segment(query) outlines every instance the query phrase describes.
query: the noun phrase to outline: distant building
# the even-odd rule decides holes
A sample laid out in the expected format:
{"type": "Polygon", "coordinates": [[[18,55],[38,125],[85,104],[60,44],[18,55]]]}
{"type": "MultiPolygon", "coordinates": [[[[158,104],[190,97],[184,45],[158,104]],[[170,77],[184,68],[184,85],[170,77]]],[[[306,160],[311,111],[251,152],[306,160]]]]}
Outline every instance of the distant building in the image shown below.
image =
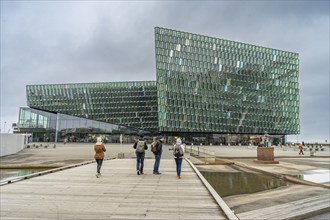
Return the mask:
{"type": "MultiPolygon", "coordinates": [[[[299,134],[300,130],[299,111],[299,61],[297,53],[263,47],[211,37],[156,27],[155,31],[156,81],[126,82],[112,82],[69,84],[31,85],[27,86],[27,99],[29,108],[60,114],[121,126],[151,135],[161,133],[167,136],[169,142],[173,136],[182,136],[187,143],[229,143],[250,142],[266,133],[283,141],[285,136],[289,134],[299,134]]],[[[18,127],[22,128],[25,118],[20,116],[18,127]]],[[[73,124],[67,127],[81,127],[81,124],[73,124]]],[[[103,132],[110,135],[112,132],[103,132]]],[[[59,129],[54,129],[59,133],[59,129]]]]}

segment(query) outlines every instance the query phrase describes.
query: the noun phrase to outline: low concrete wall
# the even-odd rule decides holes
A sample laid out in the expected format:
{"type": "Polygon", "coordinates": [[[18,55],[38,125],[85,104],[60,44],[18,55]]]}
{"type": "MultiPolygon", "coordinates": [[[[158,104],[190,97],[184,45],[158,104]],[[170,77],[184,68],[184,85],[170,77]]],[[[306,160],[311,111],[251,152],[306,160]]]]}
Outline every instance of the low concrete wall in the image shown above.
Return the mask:
{"type": "Polygon", "coordinates": [[[24,134],[0,134],[0,156],[4,156],[17,153],[18,152],[22,150],[28,142],[28,136],[30,135],[24,134]]]}

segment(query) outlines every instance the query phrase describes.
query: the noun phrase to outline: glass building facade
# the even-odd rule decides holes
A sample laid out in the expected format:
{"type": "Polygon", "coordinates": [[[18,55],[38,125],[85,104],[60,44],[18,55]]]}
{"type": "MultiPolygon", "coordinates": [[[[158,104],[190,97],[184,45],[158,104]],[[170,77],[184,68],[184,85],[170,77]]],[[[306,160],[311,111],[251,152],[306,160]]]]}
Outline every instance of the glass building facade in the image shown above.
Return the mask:
{"type": "Polygon", "coordinates": [[[71,142],[96,142],[96,136],[103,136],[107,140],[112,142],[119,142],[119,134],[128,135],[137,135],[141,130],[113,124],[87,119],[59,113],[57,114],[30,108],[21,107],[19,115],[19,130],[23,133],[32,133],[31,141],[54,142],[63,141],[66,139],[71,142]]]}
{"type": "Polygon", "coordinates": [[[59,113],[90,119],[103,122],[137,128],[148,131],[154,131],[158,129],[157,116],[157,90],[155,81],[137,81],[133,82],[115,82],[93,83],[65,84],[29,85],[26,87],[27,97],[27,103],[29,107],[50,112],[59,113]]]}
{"type": "Polygon", "coordinates": [[[299,63],[298,54],[290,52],[200,35],[156,27],[155,32],[156,67],[157,80],[158,114],[159,130],[163,132],[170,132],[174,134],[188,132],[252,134],[262,134],[266,132],[270,134],[299,134],[299,86],[298,82],[299,70],[299,63]]]}
{"type": "Polygon", "coordinates": [[[28,106],[34,110],[41,110],[45,112],[34,116],[25,109],[21,110],[18,127],[22,128],[34,120],[31,125],[46,129],[54,129],[54,116],[58,122],[55,133],[59,139],[71,132],[61,130],[78,128],[88,130],[84,133],[95,133],[91,127],[100,129],[96,133],[102,133],[111,134],[118,129],[111,126],[122,126],[129,130],[148,132],[152,135],[161,133],[167,136],[181,136],[187,141],[195,142],[218,143],[241,142],[249,140],[259,140],[258,136],[266,133],[283,140],[283,136],[290,134],[299,134],[300,130],[299,111],[299,58],[298,53],[291,52],[179,31],[155,27],[156,81],[116,82],[61,84],[35,85],[28,85],[26,89],[28,106]],[[75,117],[75,119],[65,119],[65,117],[75,117]],[[85,126],[90,122],[94,126],[85,126]],[[33,117],[40,117],[37,122],[33,117]],[[29,118],[23,114],[30,114],[29,118]],[[69,124],[62,126],[63,122],[69,124]]]}

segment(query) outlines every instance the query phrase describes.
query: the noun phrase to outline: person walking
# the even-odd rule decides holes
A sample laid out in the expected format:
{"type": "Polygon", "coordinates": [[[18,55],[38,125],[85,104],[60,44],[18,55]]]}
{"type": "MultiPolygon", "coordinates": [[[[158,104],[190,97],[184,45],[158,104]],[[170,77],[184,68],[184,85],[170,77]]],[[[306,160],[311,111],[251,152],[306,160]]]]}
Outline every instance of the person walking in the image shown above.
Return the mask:
{"type": "Polygon", "coordinates": [[[303,150],[303,145],[301,142],[298,147],[299,151],[299,155],[302,155],[300,154],[304,155],[303,150]]]}
{"type": "Polygon", "coordinates": [[[95,157],[94,155],[97,165],[97,171],[96,176],[98,179],[101,175],[101,172],[100,172],[102,165],[104,157],[104,153],[106,150],[105,146],[102,142],[102,138],[101,137],[97,137],[97,141],[95,145],[94,144],[95,157]]]}
{"type": "Polygon", "coordinates": [[[152,150],[153,154],[154,152],[155,157],[155,161],[154,165],[153,174],[158,175],[162,174],[159,172],[159,168],[162,152],[162,144],[164,140],[164,137],[163,136],[159,136],[158,140],[155,146],[155,150],[152,150]]]}
{"type": "Polygon", "coordinates": [[[173,148],[173,152],[174,158],[176,165],[177,179],[181,179],[181,172],[182,162],[184,154],[184,148],[182,144],[182,142],[180,138],[177,138],[176,141],[176,143],[173,148]]]}
{"type": "Polygon", "coordinates": [[[134,143],[133,148],[136,149],[136,154],[137,162],[136,167],[137,171],[137,175],[144,174],[143,171],[144,166],[145,150],[149,149],[148,148],[146,142],[143,137],[144,136],[140,136],[138,140],[134,143]]]}

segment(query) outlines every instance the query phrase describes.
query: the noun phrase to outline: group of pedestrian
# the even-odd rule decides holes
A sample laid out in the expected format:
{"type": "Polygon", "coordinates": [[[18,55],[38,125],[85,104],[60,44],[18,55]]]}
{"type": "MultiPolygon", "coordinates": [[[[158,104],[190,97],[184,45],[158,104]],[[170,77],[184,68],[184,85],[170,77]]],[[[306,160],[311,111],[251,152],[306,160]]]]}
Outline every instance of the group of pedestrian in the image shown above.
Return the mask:
{"type": "MultiPolygon", "coordinates": [[[[143,136],[139,136],[138,140],[134,143],[133,148],[135,149],[136,157],[136,171],[137,175],[142,175],[145,173],[143,172],[144,166],[145,152],[148,148],[147,144],[143,136]]],[[[153,172],[154,175],[162,175],[159,171],[160,162],[163,150],[163,146],[164,138],[163,136],[159,136],[158,138],[154,138],[151,147],[151,151],[155,157],[153,172]]],[[[182,161],[184,154],[184,148],[181,139],[177,138],[176,142],[172,149],[173,149],[173,154],[176,165],[177,178],[181,180],[181,171],[182,161]]],[[[101,171],[102,164],[104,157],[104,153],[106,149],[102,141],[101,137],[98,137],[95,146],[94,144],[95,158],[97,165],[97,171],[96,176],[98,179],[101,175],[100,169],[101,171]]]]}

